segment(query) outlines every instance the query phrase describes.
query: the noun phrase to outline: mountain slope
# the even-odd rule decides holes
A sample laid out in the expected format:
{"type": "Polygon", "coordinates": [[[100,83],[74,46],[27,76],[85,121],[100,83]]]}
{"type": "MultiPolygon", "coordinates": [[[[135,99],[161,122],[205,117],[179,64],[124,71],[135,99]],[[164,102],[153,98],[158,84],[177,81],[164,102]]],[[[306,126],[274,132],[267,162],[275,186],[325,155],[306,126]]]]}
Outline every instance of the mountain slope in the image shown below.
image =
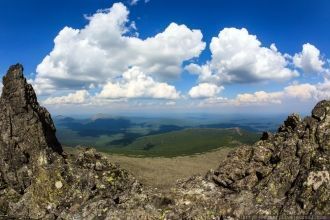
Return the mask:
{"type": "Polygon", "coordinates": [[[192,155],[198,153],[203,153],[223,147],[233,147],[241,144],[242,143],[253,143],[257,141],[259,137],[258,134],[234,128],[230,129],[195,128],[190,128],[181,130],[169,132],[161,134],[151,135],[141,137],[126,146],[122,146],[100,149],[100,150],[111,153],[116,153],[128,155],[155,156],[172,157],[186,155],[192,155]]]}

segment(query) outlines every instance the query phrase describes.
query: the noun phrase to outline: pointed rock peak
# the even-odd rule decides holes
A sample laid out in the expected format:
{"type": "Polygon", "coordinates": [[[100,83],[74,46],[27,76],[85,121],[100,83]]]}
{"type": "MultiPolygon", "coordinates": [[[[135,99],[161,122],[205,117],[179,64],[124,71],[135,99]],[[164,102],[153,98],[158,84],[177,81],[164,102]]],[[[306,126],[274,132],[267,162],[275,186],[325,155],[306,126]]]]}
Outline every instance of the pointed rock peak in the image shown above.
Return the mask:
{"type": "Polygon", "coordinates": [[[61,144],[58,141],[55,134],[56,130],[49,112],[38,104],[37,98],[32,86],[28,84],[23,74],[23,67],[20,63],[10,67],[7,73],[3,78],[3,92],[1,96],[0,103],[0,173],[4,173],[5,182],[18,191],[23,191],[30,183],[28,176],[32,173],[39,163],[48,164],[55,160],[63,151],[61,144]]]}
{"type": "Polygon", "coordinates": [[[7,73],[3,78],[3,91],[1,95],[1,98],[3,101],[11,106],[14,112],[21,111],[22,108],[26,108],[29,103],[32,107],[36,108],[39,106],[36,95],[31,85],[27,83],[25,78],[23,74],[23,67],[21,64],[17,64],[11,66],[7,72],[7,73]]]}
{"type": "Polygon", "coordinates": [[[23,73],[24,69],[22,65],[18,63],[19,64],[17,64],[10,66],[5,77],[8,78],[16,79],[20,79],[24,78],[23,75],[23,73]]]}
{"type": "Polygon", "coordinates": [[[6,75],[3,77],[3,81],[4,93],[3,97],[7,97],[13,89],[18,87],[19,86],[25,86],[26,82],[26,81],[23,74],[23,66],[20,64],[15,64],[17,65],[12,65],[8,70],[6,75]]]}

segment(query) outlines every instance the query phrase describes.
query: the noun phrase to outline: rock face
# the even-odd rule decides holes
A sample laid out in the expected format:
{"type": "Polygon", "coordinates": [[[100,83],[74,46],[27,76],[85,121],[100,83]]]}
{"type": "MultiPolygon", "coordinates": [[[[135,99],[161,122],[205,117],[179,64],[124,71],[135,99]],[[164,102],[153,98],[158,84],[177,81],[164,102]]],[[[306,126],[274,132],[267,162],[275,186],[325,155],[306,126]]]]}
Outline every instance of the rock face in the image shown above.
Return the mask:
{"type": "Polygon", "coordinates": [[[37,169],[38,164],[48,163],[52,163],[57,154],[61,154],[63,150],[55,135],[55,127],[50,115],[46,109],[39,106],[35,93],[31,85],[27,83],[23,75],[23,67],[18,64],[13,66],[8,70],[7,74],[3,79],[3,90],[0,102],[0,128],[1,132],[0,139],[0,168],[3,178],[8,185],[20,193],[23,193],[26,188],[31,184],[31,175],[37,169]],[[37,165],[33,162],[38,161],[37,165]]]}
{"type": "Polygon", "coordinates": [[[114,165],[92,149],[82,149],[75,155],[65,155],[62,148],[55,135],[55,128],[50,115],[46,109],[39,106],[35,93],[31,85],[27,83],[23,75],[23,67],[19,64],[10,67],[6,75],[3,79],[3,89],[0,101],[0,193],[0,217],[11,218],[52,219],[58,218],[71,219],[75,217],[82,219],[88,218],[88,216],[100,215],[114,207],[132,198],[131,193],[140,191],[140,185],[130,174],[114,165]],[[89,208],[103,203],[108,205],[106,210],[89,210],[89,208]]]}
{"type": "MultiPolygon", "coordinates": [[[[272,216],[276,218],[287,219],[290,215],[313,216],[330,216],[330,101],[321,101],[314,108],[311,115],[302,120],[297,114],[290,115],[275,135],[264,134],[261,140],[253,146],[244,146],[231,153],[225,161],[221,162],[218,168],[209,172],[204,178],[196,177],[183,183],[176,193],[176,197],[194,192],[198,192],[194,198],[199,198],[193,203],[201,205],[194,205],[185,214],[196,218],[205,217],[202,206],[211,211],[212,216],[230,216],[236,218],[247,215],[272,216]]],[[[178,213],[184,213],[184,206],[180,206],[178,213]]]]}
{"type": "Polygon", "coordinates": [[[110,163],[107,158],[90,148],[83,148],[74,154],[65,154],[56,138],[54,125],[47,110],[39,106],[36,96],[31,85],[26,82],[21,64],[10,67],[4,79],[4,85],[0,103],[0,217],[11,218],[56,219],[234,219],[249,215],[262,215],[285,219],[290,215],[319,216],[330,217],[330,101],[320,101],[312,111],[312,115],[302,119],[296,114],[290,115],[275,134],[264,133],[260,141],[251,146],[243,146],[229,154],[228,158],[222,161],[217,169],[209,171],[205,176],[194,176],[187,180],[180,180],[176,187],[166,192],[160,192],[142,187],[131,174],[110,163]]]}

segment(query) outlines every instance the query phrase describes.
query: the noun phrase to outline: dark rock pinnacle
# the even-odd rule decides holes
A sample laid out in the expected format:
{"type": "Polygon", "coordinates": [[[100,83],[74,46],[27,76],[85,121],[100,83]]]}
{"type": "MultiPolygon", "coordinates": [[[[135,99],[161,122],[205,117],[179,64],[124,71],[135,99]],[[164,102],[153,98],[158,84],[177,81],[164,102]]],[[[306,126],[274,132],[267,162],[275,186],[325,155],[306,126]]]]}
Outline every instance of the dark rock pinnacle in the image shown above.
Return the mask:
{"type": "MultiPolygon", "coordinates": [[[[121,203],[131,197],[130,191],[139,190],[140,186],[135,179],[124,170],[120,170],[117,166],[110,164],[108,160],[91,148],[77,150],[77,155],[68,155],[63,153],[62,147],[55,135],[56,130],[50,114],[45,108],[40,106],[33,88],[26,80],[23,74],[23,65],[17,64],[10,67],[7,73],[3,78],[3,89],[0,100],[0,218],[39,219],[72,219],[71,213],[77,212],[81,215],[89,211],[83,212],[79,207],[97,205],[101,203],[113,208],[114,204],[121,203]]],[[[85,216],[78,219],[85,219],[85,216]]]]}
{"type": "Polygon", "coordinates": [[[2,176],[9,185],[22,193],[30,184],[30,176],[33,172],[35,168],[35,161],[42,163],[51,163],[55,156],[63,152],[62,148],[55,135],[55,127],[50,115],[47,110],[38,104],[36,95],[31,85],[27,83],[23,75],[23,65],[17,64],[10,67],[7,73],[3,78],[3,91],[0,100],[0,131],[1,129],[0,142],[0,168],[2,176]]]}

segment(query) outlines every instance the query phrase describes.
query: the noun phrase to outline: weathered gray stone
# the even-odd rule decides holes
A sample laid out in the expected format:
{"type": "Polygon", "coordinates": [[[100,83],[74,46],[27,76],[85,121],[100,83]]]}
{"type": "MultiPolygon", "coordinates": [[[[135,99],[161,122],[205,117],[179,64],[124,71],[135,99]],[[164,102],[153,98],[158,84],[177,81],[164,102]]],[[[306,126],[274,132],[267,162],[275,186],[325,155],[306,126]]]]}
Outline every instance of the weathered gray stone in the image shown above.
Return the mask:
{"type": "Polygon", "coordinates": [[[1,132],[0,139],[0,168],[2,176],[6,183],[21,193],[31,184],[31,176],[39,164],[35,162],[49,164],[59,155],[63,152],[62,148],[55,135],[55,127],[50,115],[46,109],[39,106],[35,93],[31,85],[27,83],[23,75],[23,69],[22,65],[18,64],[10,67],[3,79],[3,90],[0,101],[0,128],[1,132]]]}
{"type": "MultiPolygon", "coordinates": [[[[203,214],[202,206],[212,210],[213,217],[238,218],[244,215],[272,215],[275,219],[279,218],[284,219],[294,215],[300,215],[309,218],[313,216],[330,216],[330,181],[329,177],[330,167],[330,113],[330,101],[322,101],[315,106],[312,112],[312,117],[307,117],[303,120],[296,114],[291,115],[279,129],[279,132],[273,135],[263,135],[263,139],[252,146],[240,148],[230,154],[226,160],[220,163],[219,168],[209,172],[204,179],[191,179],[181,185],[176,196],[177,198],[197,189],[202,190],[202,199],[195,199],[194,209],[203,214]],[[203,181],[212,182],[219,186],[210,191],[206,191],[203,181]],[[217,208],[211,208],[216,202],[217,208]],[[237,205],[239,200],[241,204],[237,205]]],[[[183,207],[177,209],[177,213],[182,212],[183,207]]]]}

